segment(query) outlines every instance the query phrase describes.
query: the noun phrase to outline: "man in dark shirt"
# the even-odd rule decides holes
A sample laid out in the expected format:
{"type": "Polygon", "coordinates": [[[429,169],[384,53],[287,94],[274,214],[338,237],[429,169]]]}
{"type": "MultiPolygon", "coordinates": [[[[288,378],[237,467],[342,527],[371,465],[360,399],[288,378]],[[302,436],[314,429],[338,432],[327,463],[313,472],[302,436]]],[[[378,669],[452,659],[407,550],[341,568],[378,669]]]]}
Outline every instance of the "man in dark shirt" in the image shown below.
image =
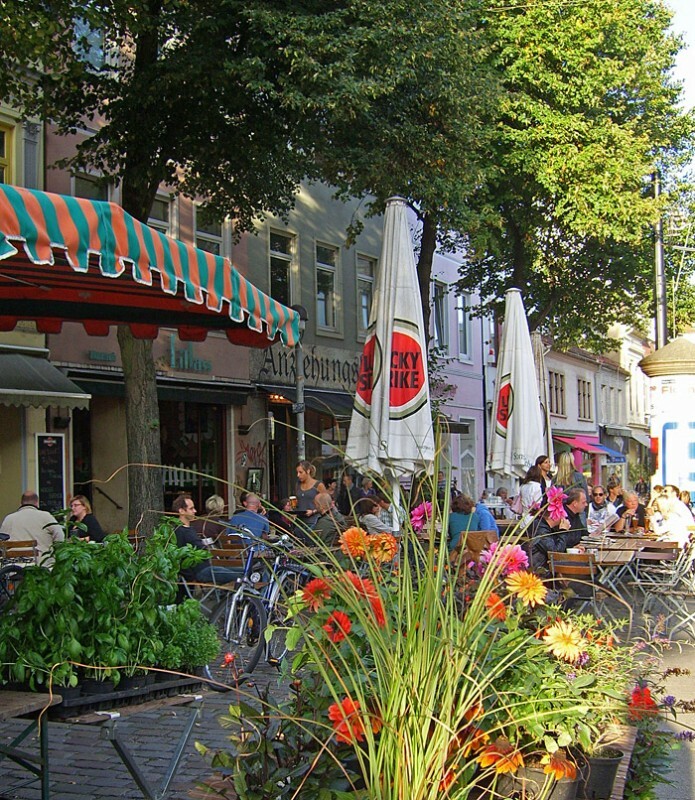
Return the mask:
{"type": "Polygon", "coordinates": [[[569,523],[569,528],[567,532],[578,533],[580,538],[588,535],[585,511],[588,503],[586,495],[583,489],[576,487],[567,491],[564,505],[569,523]]]}
{"type": "MultiPolygon", "coordinates": [[[[197,549],[206,550],[199,535],[191,526],[197,512],[192,499],[185,494],[181,494],[173,501],[172,511],[179,516],[180,523],[175,530],[176,541],[179,547],[190,545],[197,549]]],[[[226,567],[213,566],[210,558],[192,567],[181,569],[181,575],[187,581],[222,584],[236,581],[238,573],[226,567]]]]}
{"type": "Polygon", "coordinates": [[[343,475],[341,488],[336,503],[339,511],[346,519],[354,518],[354,507],[360,498],[360,492],[354,484],[353,475],[347,472],[343,475]]]}
{"type": "Polygon", "coordinates": [[[551,519],[551,512],[547,510],[538,522],[534,530],[531,548],[531,563],[533,571],[548,571],[548,552],[566,552],[568,548],[576,546],[581,539],[581,532],[570,530],[570,523],[567,518],[557,519],[551,519]]]}
{"type": "Polygon", "coordinates": [[[623,493],[623,504],[616,509],[616,513],[619,518],[613,526],[613,530],[617,532],[630,532],[631,528],[635,527],[644,529],[646,526],[646,509],[640,502],[636,492],[627,491],[623,493]]]}

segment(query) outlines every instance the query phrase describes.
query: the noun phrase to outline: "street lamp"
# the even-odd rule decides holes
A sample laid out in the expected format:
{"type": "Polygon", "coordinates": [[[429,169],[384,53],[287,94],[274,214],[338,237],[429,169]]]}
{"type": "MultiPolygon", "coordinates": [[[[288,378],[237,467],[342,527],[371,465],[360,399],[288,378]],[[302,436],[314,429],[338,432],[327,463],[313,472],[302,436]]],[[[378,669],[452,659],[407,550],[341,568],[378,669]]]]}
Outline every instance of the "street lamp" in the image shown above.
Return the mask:
{"type": "Polygon", "coordinates": [[[300,320],[299,327],[300,334],[295,349],[296,402],[292,405],[292,410],[296,415],[298,461],[306,460],[305,414],[304,389],[305,381],[302,341],[308,318],[308,313],[305,307],[297,304],[290,307],[297,312],[300,320]]]}

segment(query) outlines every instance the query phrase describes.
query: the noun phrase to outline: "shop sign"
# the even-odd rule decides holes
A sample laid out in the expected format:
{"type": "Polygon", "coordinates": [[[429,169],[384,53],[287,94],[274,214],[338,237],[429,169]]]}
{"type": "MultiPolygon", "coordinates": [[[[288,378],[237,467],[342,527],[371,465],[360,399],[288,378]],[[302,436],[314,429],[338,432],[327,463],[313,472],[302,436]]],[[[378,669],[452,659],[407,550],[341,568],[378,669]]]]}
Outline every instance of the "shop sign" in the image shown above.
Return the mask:
{"type": "MultiPolygon", "coordinates": [[[[334,355],[315,346],[303,350],[305,381],[311,386],[325,388],[332,387],[352,391],[357,383],[360,359],[357,353],[351,358],[346,358],[335,351],[334,355]]],[[[256,380],[260,382],[294,384],[296,380],[296,351],[271,347],[262,352],[263,361],[258,371],[256,380]]]]}

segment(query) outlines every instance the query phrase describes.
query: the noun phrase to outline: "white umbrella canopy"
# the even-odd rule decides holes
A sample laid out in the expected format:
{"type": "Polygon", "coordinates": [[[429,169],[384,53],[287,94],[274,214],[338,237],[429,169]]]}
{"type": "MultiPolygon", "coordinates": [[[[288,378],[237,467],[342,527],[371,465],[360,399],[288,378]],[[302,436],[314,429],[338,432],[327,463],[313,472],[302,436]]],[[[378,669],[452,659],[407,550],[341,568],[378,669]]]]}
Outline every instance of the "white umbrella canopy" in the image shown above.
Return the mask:
{"type": "Polygon", "coordinates": [[[384,219],[384,231],[381,257],[374,292],[366,341],[361,358],[355,400],[346,448],[346,460],[360,472],[370,471],[387,478],[395,489],[398,478],[423,470],[431,472],[434,458],[434,440],[428,381],[426,341],[420,297],[405,200],[395,197],[387,201],[384,219]]]}
{"type": "Polygon", "coordinates": [[[506,303],[500,350],[497,366],[497,375],[488,466],[490,471],[516,477],[523,477],[538,455],[545,452],[543,425],[531,339],[519,289],[509,289],[505,295],[506,303]]]}
{"type": "Polygon", "coordinates": [[[550,415],[548,381],[545,364],[545,355],[546,351],[541,334],[535,330],[531,335],[533,355],[536,371],[536,377],[543,429],[543,446],[539,454],[543,453],[548,455],[552,464],[554,464],[554,453],[550,415]]]}

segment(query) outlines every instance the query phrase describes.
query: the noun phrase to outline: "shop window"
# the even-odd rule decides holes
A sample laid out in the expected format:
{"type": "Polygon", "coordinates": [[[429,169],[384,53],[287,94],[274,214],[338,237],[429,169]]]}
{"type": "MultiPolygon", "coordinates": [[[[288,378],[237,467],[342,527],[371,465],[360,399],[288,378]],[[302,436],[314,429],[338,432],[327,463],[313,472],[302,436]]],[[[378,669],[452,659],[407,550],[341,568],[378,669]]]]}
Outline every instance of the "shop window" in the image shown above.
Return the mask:
{"type": "Polygon", "coordinates": [[[172,500],[181,492],[190,492],[199,513],[204,509],[205,500],[214,493],[226,498],[227,492],[225,481],[227,476],[226,463],[226,410],[224,406],[178,401],[159,401],[160,415],[162,459],[162,468],[166,508],[170,508],[172,500]]]}
{"type": "Polygon", "coordinates": [[[357,280],[358,302],[358,333],[364,337],[369,325],[369,319],[371,308],[376,267],[376,259],[365,256],[357,255],[357,280]]]}
{"type": "Polygon", "coordinates": [[[292,290],[291,283],[294,253],[294,236],[271,230],[269,240],[270,253],[269,258],[270,284],[270,293],[271,297],[287,306],[291,305],[292,290]]]}

